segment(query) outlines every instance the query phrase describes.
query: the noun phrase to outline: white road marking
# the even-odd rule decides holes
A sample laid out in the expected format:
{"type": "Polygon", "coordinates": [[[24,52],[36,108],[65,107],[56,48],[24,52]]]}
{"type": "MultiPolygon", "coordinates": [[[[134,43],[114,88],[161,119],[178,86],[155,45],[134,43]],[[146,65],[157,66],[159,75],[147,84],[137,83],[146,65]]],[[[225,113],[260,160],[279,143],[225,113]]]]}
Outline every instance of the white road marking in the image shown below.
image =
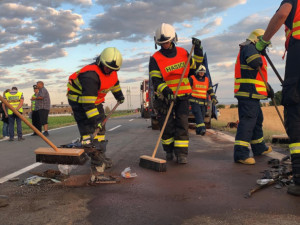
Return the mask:
{"type": "Polygon", "coordinates": [[[30,170],[43,164],[41,163],[35,163],[22,169],[6,176],[2,178],[0,178],[0,184],[1,184],[13,178],[30,170]]]}
{"type": "Polygon", "coordinates": [[[110,131],[115,130],[116,129],[122,126],[123,125],[119,125],[115,127],[110,129],[111,130],[107,130],[110,131]]]}
{"type": "Polygon", "coordinates": [[[133,121],[135,119],[131,119],[128,121],[133,121]]]}

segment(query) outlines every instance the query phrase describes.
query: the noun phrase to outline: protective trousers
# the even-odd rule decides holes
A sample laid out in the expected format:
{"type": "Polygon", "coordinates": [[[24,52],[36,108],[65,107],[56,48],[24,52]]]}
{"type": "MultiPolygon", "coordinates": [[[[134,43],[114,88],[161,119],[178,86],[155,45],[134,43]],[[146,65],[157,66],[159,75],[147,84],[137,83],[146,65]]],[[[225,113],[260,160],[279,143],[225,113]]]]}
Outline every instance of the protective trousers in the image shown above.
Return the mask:
{"type": "Polygon", "coordinates": [[[192,113],[193,113],[195,117],[196,127],[196,133],[199,134],[203,131],[205,132],[206,130],[204,121],[206,110],[206,108],[203,102],[203,105],[197,103],[191,102],[192,113]]]}
{"type": "MultiPolygon", "coordinates": [[[[173,152],[177,155],[187,155],[188,153],[189,136],[188,135],[188,122],[189,104],[188,99],[181,99],[177,98],[170,116],[169,117],[164,132],[162,136],[162,144],[165,152],[173,152]]],[[[166,117],[166,113],[158,112],[158,118],[160,129],[161,129],[164,123],[166,117]]]]}
{"type": "Polygon", "coordinates": [[[253,99],[238,99],[238,104],[239,122],[235,139],[234,150],[234,161],[243,160],[249,158],[250,151],[248,147],[249,147],[251,143],[251,148],[254,156],[260,155],[269,148],[265,144],[262,127],[263,120],[263,116],[259,100],[253,99]]]}
{"type": "MultiPolygon", "coordinates": [[[[75,120],[77,124],[81,137],[82,140],[86,139],[91,137],[95,131],[95,127],[98,125],[95,122],[88,119],[84,110],[82,106],[82,104],[69,100],[69,103],[72,108],[75,120]]],[[[102,130],[98,132],[96,136],[92,137],[93,138],[91,144],[90,142],[90,146],[95,148],[97,151],[89,154],[92,160],[91,163],[97,165],[99,165],[103,163],[105,156],[107,142],[105,139],[105,128],[102,129],[102,130]]],[[[105,115],[102,103],[96,106],[98,110],[100,115],[102,116],[99,122],[104,120],[105,116],[105,115]]]]}
{"type": "Polygon", "coordinates": [[[284,107],[285,128],[289,137],[290,143],[289,147],[291,156],[292,165],[293,179],[295,184],[300,185],[300,71],[299,67],[300,63],[300,41],[291,38],[287,56],[286,64],[285,77],[283,85],[282,94],[282,103],[284,107]]]}

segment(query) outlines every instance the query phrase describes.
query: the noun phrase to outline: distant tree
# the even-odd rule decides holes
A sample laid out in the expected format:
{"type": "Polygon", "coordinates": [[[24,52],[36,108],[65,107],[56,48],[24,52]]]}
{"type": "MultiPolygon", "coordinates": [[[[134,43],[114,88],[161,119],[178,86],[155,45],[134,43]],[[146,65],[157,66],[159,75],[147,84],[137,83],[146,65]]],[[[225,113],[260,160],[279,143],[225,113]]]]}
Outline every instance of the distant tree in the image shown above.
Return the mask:
{"type": "Polygon", "coordinates": [[[234,104],[232,104],[231,103],[230,108],[236,108],[238,106],[234,104]]]}
{"type": "MultiPolygon", "coordinates": [[[[274,94],[274,98],[276,105],[281,105],[282,95],[282,91],[279,91],[274,94]]],[[[272,100],[269,102],[270,107],[271,106],[274,106],[274,104],[272,100]]]]}
{"type": "Polygon", "coordinates": [[[219,104],[216,106],[218,109],[222,109],[225,108],[225,105],[223,104],[219,104]]]}
{"type": "Polygon", "coordinates": [[[105,108],[105,112],[106,114],[110,112],[111,111],[109,107],[107,105],[105,108]]]}

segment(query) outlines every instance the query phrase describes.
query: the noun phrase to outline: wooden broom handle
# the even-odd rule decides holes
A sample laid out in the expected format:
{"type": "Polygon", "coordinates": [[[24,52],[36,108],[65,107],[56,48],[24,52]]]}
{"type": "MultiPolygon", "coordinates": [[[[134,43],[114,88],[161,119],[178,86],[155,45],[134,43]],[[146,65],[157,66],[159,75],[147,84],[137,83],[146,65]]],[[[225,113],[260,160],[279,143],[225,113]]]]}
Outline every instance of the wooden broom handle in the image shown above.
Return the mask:
{"type": "Polygon", "coordinates": [[[0,95],[0,100],[11,110],[12,110],[15,115],[16,115],[27,125],[36,133],[50,146],[57,152],[59,151],[57,147],[47,138],[34,126],[20,113],[5,99],[0,95]]]}
{"type": "MultiPolygon", "coordinates": [[[[267,83],[265,78],[260,67],[258,67],[259,72],[265,84],[266,88],[268,92],[270,91],[270,87],[269,87],[268,83],[267,83]]],[[[274,105],[277,112],[284,127],[285,129],[284,121],[279,111],[275,101],[274,98],[271,98],[271,101],[272,99],[274,105]]]]}
{"type": "Polygon", "coordinates": [[[176,99],[180,86],[186,71],[188,65],[190,60],[195,47],[195,45],[193,44],[188,57],[187,61],[185,65],[184,70],[182,74],[176,90],[174,97],[174,101],[172,101],[172,102],[167,113],[164,123],[159,136],[158,140],[157,140],[155,148],[152,155],[152,158],[154,158],[156,154],[161,138],[167,123],[169,117],[171,113],[172,109],[174,105],[174,102],[176,99]]]}

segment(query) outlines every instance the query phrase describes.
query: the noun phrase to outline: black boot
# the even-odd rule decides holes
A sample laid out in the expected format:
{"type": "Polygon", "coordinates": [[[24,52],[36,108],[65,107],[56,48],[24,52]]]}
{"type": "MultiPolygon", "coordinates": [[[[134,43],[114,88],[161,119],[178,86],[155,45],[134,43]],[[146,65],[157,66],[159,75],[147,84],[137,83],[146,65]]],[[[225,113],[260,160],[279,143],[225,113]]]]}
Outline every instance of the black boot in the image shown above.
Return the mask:
{"type": "Polygon", "coordinates": [[[300,196],[300,185],[295,185],[297,184],[293,185],[289,185],[288,188],[287,193],[292,194],[290,195],[300,196]]]}
{"type": "MultiPolygon", "coordinates": [[[[106,164],[106,168],[111,168],[112,166],[112,160],[105,155],[106,150],[106,146],[108,142],[107,140],[105,141],[98,142],[98,141],[94,139],[93,143],[97,151],[95,152],[94,157],[97,161],[98,159],[102,161],[106,164]]],[[[93,158],[92,159],[93,161],[93,158]]]]}
{"type": "Polygon", "coordinates": [[[180,164],[187,164],[188,160],[187,162],[187,155],[183,154],[179,154],[177,158],[177,163],[180,164]]]}
{"type": "Polygon", "coordinates": [[[166,152],[166,160],[168,161],[172,161],[174,159],[174,155],[173,152],[166,152]]]}

